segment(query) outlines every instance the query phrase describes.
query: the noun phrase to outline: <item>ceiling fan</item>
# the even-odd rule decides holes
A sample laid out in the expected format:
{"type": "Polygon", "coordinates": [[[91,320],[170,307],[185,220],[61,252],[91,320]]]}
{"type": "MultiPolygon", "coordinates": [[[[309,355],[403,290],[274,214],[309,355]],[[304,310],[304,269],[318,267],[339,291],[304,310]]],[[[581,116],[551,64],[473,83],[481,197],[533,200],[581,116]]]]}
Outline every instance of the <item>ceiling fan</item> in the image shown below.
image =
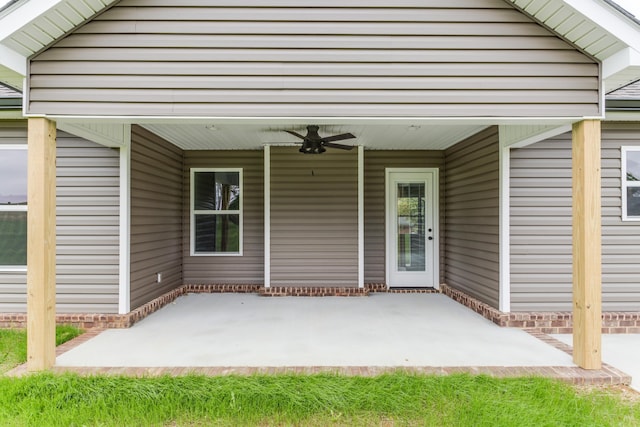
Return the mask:
{"type": "Polygon", "coordinates": [[[315,125],[309,125],[307,128],[307,135],[303,136],[295,131],[286,130],[284,131],[301,139],[302,139],[302,147],[298,150],[302,153],[307,154],[320,154],[326,151],[326,147],[347,150],[353,149],[353,146],[333,143],[335,141],[356,138],[353,134],[347,133],[325,137],[320,137],[318,133],[319,126],[315,125]]]}

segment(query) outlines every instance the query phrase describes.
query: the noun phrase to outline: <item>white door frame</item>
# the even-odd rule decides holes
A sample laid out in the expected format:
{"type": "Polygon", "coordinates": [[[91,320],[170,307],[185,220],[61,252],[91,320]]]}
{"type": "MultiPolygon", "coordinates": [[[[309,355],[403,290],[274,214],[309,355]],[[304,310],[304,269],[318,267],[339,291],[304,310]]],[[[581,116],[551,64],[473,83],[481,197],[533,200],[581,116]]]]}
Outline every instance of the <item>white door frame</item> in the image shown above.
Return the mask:
{"type": "MultiPolygon", "coordinates": [[[[432,282],[435,289],[439,289],[439,268],[440,264],[439,257],[439,224],[440,220],[439,199],[439,168],[385,168],[385,276],[387,288],[392,287],[390,283],[391,269],[395,267],[392,264],[392,251],[394,247],[395,232],[392,215],[390,215],[391,209],[391,184],[390,175],[393,173],[420,173],[432,175],[432,188],[430,189],[432,196],[431,213],[433,220],[432,228],[433,230],[433,246],[431,264],[431,270],[433,274],[432,282]]],[[[429,259],[425,260],[429,265],[429,259]]]]}

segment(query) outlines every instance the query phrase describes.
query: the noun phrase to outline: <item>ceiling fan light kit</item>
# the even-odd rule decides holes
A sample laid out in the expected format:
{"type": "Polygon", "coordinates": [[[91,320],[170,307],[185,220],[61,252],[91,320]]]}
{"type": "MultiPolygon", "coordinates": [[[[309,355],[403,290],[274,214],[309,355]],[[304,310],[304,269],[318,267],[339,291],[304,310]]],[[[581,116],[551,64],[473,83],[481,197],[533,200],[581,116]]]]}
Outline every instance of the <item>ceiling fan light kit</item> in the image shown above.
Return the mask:
{"type": "Polygon", "coordinates": [[[347,133],[325,137],[321,137],[318,132],[320,127],[316,125],[309,125],[307,128],[307,135],[303,136],[295,131],[286,130],[284,131],[301,139],[302,139],[300,152],[306,154],[320,154],[326,151],[326,148],[333,148],[345,150],[352,150],[354,147],[350,145],[336,144],[333,142],[343,140],[356,138],[353,134],[347,133]]]}

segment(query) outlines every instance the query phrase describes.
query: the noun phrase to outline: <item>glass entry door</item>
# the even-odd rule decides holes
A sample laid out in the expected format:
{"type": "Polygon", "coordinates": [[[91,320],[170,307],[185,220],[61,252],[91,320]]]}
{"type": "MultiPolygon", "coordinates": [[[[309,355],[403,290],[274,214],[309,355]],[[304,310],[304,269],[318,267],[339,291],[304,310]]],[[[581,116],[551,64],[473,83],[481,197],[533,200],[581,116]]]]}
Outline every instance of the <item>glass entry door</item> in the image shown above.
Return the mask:
{"type": "Polygon", "coordinates": [[[437,287],[437,280],[436,257],[437,225],[434,221],[437,217],[434,197],[435,191],[435,170],[409,171],[387,170],[387,179],[387,282],[390,287],[437,287]]]}

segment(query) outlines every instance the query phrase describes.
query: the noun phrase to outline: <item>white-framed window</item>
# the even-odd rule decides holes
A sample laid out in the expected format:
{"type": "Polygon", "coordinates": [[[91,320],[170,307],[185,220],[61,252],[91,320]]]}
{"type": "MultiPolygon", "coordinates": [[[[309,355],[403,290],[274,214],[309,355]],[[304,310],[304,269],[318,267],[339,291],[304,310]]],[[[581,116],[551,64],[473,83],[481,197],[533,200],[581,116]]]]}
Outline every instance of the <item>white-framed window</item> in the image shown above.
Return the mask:
{"type": "Polygon", "coordinates": [[[622,173],[621,177],[622,183],[622,219],[640,221],[640,146],[629,146],[625,147],[621,147],[622,173]]]}
{"type": "Polygon", "coordinates": [[[191,168],[190,173],[190,209],[191,223],[190,254],[194,256],[201,256],[242,255],[243,229],[243,200],[242,169],[210,168],[191,168]]]}
{"type": "Polygon", "coordinates": [[[27,146],[15,144],[0,145],[0,270],[26,270],[27,258],[27,146]]]}

